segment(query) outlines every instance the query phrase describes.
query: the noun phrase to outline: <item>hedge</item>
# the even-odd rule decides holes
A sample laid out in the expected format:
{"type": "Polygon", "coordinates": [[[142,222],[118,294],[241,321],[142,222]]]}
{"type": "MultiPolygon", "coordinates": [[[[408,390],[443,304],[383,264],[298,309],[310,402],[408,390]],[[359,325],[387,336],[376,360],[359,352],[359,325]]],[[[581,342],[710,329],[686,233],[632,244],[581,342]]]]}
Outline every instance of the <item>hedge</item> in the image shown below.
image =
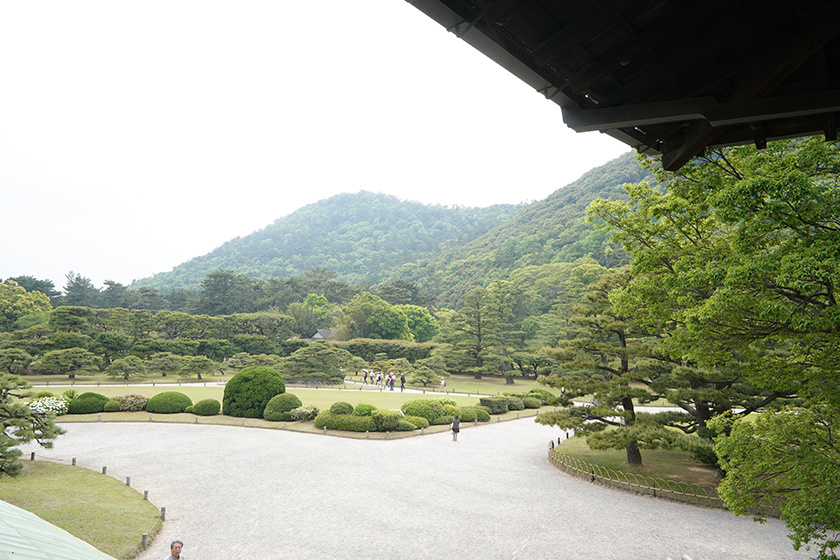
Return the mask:
{"type": "Polygon", "coordinates": [[[103,406],[103,412],[119,412],[121,404],[121,400],[117,397],[112,397],[114,398],[109,399],[107,403],[103,406]]]}
{"type": "Polygon", "coordinates": [[[523,402],[523,399],[517,396],[507,396],[509,402],[508,405],[508,410],[524,410],[525,406],[523,402]]]}
{"type": "Polygon", "coordinates": [[[340,401],[333,404],[330,408],[330,412],[335,415],[348,415],[353,413],[354,409],[353,405],[348,402],[340,401]]]}
{"type": "Polygon", "coordinates": [[[490,414],[485,408],[481,407],[462,407],[462,413],[461,420],[469,422],[477,420],[481,422],[485,422],[490,420],[490,414]]]}
{"type": "Polygon", "coordinates": [[[401,408],[405,415],[410,416],[417,416],[422,417],[432,423],[434,419],[445,414],[444,405],[441,404],[439,400],[433,399],[420,399],[404,402],[401,408]]]}
{"type": "Polygon", "coordinates": [[[274,396],[285,392],[285,384],[282,378],[274,369],[264,366],[248,366],[232,377],[225,387],[223,401],[223,410],[224,414],[237,417],[262,418],[267,404],[274,396]]]}
{"type": "Polygon", "coordinates": [[[506,397],[483,397],[479,399],[480,405],[487,407],[489,410],[490,414],[502,414],[508,411],[510,400],[506,397]]]}
{"type": "Polygon", "coordinates": [[[154,413],[161,413],[168,414],[185,412],[186,408],[193,404],[190,398],[186,395],[182,393],[174,391],[170,391],[160,393],[150,398],[146,405],[146,411],[154,413]]]}
{"type": "Polygon", "coordinates": [[[221,403],[215,399],[206,399],[199,401],[192,406],[192,413],[199,416],[210,416],[217,415],[221,409],[221,403]]]}
{"type": "Polygon", "coordinates": [[[405,416],[402,421],[407,421],[413,425],[417,428],[427,428],[430,424],[428,420],[422,417],[414,416],[405,416]]]}
{"type": "Polygon", "coordinates": [[[372,416],[357,416],[350,414],[334,414],[329,411],[323,411],[314,420],[314,424],[316,428],[323,428],[346,431],[362,432],[369,431],[377,431],[376,424],[372,416]]]}
{"type": "Polygon", "coordinates": [[[273,397],[266,405],[263,416],[265,420],[274,421],[294,421],[291,411],[303,405],[302,402],[296,395],[289,393],[282,393],[273,397]]]}
{"type": "Polygon", "coordinates": [[[358,416],[370,416],[377,408],[373,405],[364,403],[360,403],[354,408],[353,413],[358,416]]]}
{"type": "Polygon", "coordinates": [[[541,407],[542,403],[540,399],[535,397],[526,397],[522,399],[525,408],[532,409],[537,409],[541,407]]]}
{"type": "Polygon", "coordinates": [[[318,408],[310,405],[302,406],[294,409],[289,413],[294,421],[310,421],[315,419],[319,415],[320,411],[318,408]]]}
{"type": "Polygon", "coordinates": [[[434,419],[431,423],[433,425],[446,425],[451,424],[454,419],[454,415],[444,415],[434,419]]]}
{"type": "Polygon", "coordinates": [[[399,412],[388,410],[377,410],[373,412],[372,417],[376,426],[377,431],[395,431],[399,423],[403,418],[403,415],[399,412]]]}
{"type": "Polygon", "coordinates": [[[105,404],[109,402],[109,397],[101,394],[90,392],[86,392],[71,400],[68,406],[68,414],[86,414],[103,412],[105,404]]]}

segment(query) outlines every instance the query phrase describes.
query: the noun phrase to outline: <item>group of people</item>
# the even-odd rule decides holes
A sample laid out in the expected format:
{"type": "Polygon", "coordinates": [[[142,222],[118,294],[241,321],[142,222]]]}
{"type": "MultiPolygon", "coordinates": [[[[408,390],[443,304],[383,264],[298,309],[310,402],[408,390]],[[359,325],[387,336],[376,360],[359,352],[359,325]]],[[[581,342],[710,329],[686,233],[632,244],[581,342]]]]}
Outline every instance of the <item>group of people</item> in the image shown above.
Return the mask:
{"type": "MultiPolygon", "coordinates": [[[[390,391],[394,391],[394,387],[397,377],[395,373],[391,372],[391,373],[376,372],[365,370],[363,370],[363,384],[367,384],[369,380],[371,384],[386,387],[390,387],[390,391]]],[[[400,383],[400,388],[401,392],[404,392],[405,386],[405,375],[401,373],[399,377],[400,383]]]]}

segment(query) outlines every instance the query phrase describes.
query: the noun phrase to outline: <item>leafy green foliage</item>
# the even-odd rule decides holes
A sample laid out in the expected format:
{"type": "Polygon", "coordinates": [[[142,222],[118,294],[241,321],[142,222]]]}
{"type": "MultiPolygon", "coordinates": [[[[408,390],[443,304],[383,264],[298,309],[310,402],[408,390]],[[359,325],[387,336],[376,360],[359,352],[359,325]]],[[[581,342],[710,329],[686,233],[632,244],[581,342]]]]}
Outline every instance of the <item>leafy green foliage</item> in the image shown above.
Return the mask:
{"type": "Polygon", "coordinates": [[[840,451],[835,434],[840,424],[840,414],[834,406],[814,406],[809,408],[791,407],[775,412],[769,411],[759,416],[755,422],[740,420],[729,426],[723,418],[717,422],[722,432],[729,431],[729,435],[717,438],[716,450],[720,458],[722,467],[727,474],[720,486],[720,494],[728,507],[738,514],[750,514],[757,506],[768,503],[779,503],[782,518],[787,523],[795,549],[816,547],[819,559],[835,558],[834,550],[840,546],[840,540],[837,536],[840,529],[840,451]]]}
{"type": "Polygon", "coordinates": [[[68,409],[68,414],[86,414],[102,412],[106,403],[110,400],[107,396],[93,392],[85,392],[70,401],[68,409]]]}
{"type": "Polygon", "coordinates": [[[166,391],[158,394],[150,398],[146,404],[146,411],[153,413],[161,413],[168,414],[185,412],[186,408],[193,405],[192,400],[185,394],[175,391],[166,391]]]}
{"type": "Polygon", "coordinates": [[[324,428],[338,430],[358,432],[373,431],[377,431],[377,426],[372,416],[358,416],[350,414],[335,414],[329,411],[325,411],[318,414],[314,421],[315,428],[324,428]]]}
{"type": "Polygon", "coordinates": [[[344,401],[340,401],[335,403],[331,406],[329,411],[333,414],[338,415],[348,414],[352,414],[354,410],[353,404],[344,401]]]}
{"type": "Polygon", "coordinates": [[[264,411],[263,418],[270,421],[293,421],[291,411],[303,405],[301,401],[295,394],[288,393],[281,393],[271,398],[268,402],[264,411]]]}
{"type": "Polygon", "coordinates": [[[352,413],[359,416],[370,416],[377,408],[371,404],[361,403],[356,405],[352,413]]]}
{"type": "Polygon", "coordinates": [[[284,378],[291,381],[325,383],[340,383],[344,378],[343,368],[352,366],[353,356],[345,350],[339,347],[324,343],[318,343],[303,347],[295,351],[288,357],[283,359],[280,366],[284,378]]]}
{"type": "Polygon", "coordinates": [[[481,397],[479,400],[480,404],[488,409],[490,414],[502,414],[508,411],[510,406],[511,402],[509,397],[481,397]]]}
{"type": "Polygon", "coordinates": [[[38,291],[30,292],[11,279],[0,283],[0,332],[10,330],[13,324],[19,319],[27,315],[48,312],[52,309],[48,296],[38,291]]]}
{"type": "Polygon", "coordinates": [[[279,374],[272,368],[261,366],[250,366],[237,373],[225,386],[223,401],[223,408],[224,414],[237,417],[262,418],[267,404],[274,396],[285,392],[285,384],[279,374]]]}
{"type": "Polygon", "coordinates": [[[195,403],[192,407],[191,412],[199,416],[213,416],[218,414],[221,409],[221,403],[215,399],[204,399],[195,403]]]}
{"type": "Polygon", "coordinates": [[[424,418],[429,422],[433,422],[435,418],[445,415],[444,406],[437,399],[417,399],[404,402],[401,409],[406,416],[416,416],[424,418]]]}
{"type": "Polygon", "coordinates": [[[418,429],[425,428],[430,425],[429,421],[425,418],[417,416],[411,416],[407,415],[403,417],[403,420],[409,422],[418,429]]]}
{"type": "Polygon", "coordinates": [[[21,467],[18,461],[21,453],[16,446],[35,440],[43,447],[52,448],[52,441],[64,431],[54,424],[54,414],[49,412],[38,412],[22,400],[29,395],[27,391],[31,386],[19,377],[8,374],[0,374],[0,475],[14,476],[20,473],[21,467]]]}
{"type": "Polygon", "coordinates": [[[385,410],[381,409],[373,412],[371,416],[373,418],[377,431],[392,431],[396,430],[403,415],[399,412],[391,410],[385,410]]]}

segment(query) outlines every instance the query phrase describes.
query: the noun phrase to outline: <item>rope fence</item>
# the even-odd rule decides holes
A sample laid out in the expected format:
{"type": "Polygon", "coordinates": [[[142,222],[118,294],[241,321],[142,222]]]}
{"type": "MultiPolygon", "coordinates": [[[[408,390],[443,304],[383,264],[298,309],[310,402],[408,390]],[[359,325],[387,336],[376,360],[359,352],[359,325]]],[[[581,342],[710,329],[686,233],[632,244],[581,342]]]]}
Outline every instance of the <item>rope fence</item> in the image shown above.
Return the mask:
{"type": "MultiPolygon", "coordinates": [[[[554,441],[549,441],[548,460],[563,472],[575,477],[626,491],[689,504],[725,509],[725,504],[718,494],[716,485],[705,485],[671,480],[620,471],[585,462],[567,455],[555,448],[554,441]]],[[[779,517],[778,504],[765,502],[749,513],[764,517],[779,517]]]]}
{"type": "MultiPolygon", "coordinates": [[[[166,507],[160,507],[159,512],[152,524],[147,530],[142,533],[138,542],[126,548],[117,558],[123,558],[134,557],[140,552],[146,549],[150,542],[149,537],[154,537],[159,528],[158,524],[165,521],[166,511],[166,507]]],[[[37,460],[42,461],[79,467],[94,471],[98,471],[102,474],[124,482],[126,486],[131,487],[131,476],[120,476],[108,471],[106,466],[98,467],[81,464],[75,456],[71,460],[64,459],[38,456],[37,460]]],[[[149,501],[149,489],[142,492],[144,500],[149,501]]],[[[36,460],[36,453],[31,451],[29,460],[32,461],[36,460]]]]}
{"type": "Polygon", "coordinates": [[[585,462],[569,456],[554,448],[553,440],[549,446],[549,461],[562,471],[575,477],[599,483],[623,490],[693,504],[726,509],[724,503],[717,493],[717,487],[712,485],[703,485],[670,480],[623,472],[585,462]]]}

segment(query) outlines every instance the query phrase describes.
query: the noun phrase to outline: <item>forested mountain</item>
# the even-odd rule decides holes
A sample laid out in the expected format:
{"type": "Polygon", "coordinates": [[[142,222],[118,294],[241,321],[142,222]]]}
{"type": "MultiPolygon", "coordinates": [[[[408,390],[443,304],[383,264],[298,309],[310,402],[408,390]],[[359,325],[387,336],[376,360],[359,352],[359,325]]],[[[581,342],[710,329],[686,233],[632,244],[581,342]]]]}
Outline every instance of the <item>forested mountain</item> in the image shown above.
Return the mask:
{"type": "Polygon", "coordinates": [[[464,294],[474,287],[509,277],[511,272],[522,267],[568,262],[587,256],[609,268],[629,263],[628,254],[585,220],[585,209],[594,198],[618,199],[626,197],[622,185],[650,178],[640,167],[630,152],[583,175],[580,179],[554,192],[545,200],[526,205],[499,205],[486,208],[430,206],[364,191],[354,194],[341,194],[307,206],[250,235],[231,240],[210,253],[184,263],[167,272],[135,282],[132,288],[149,288],[168,291],[183,288],[196,289],[209,272],[228,270],[257,279],[302,277],[307,270],[324,269],[335,271],[337,280],[366,287],[393,280],[410,280],[434,297],[438,306],[461,307],[464,294]]]}
{"type": "Polygon", "coordinates": [[[436,255],[450,246],[461,245],[474,239],[507,220],[523,209],[526,205],[497,205],[485,208],[432,206],[398,199],[393,196],[362,191],[355,194],[340,194],[302,208],[261,230],[247,236],[233,239],[208,254],[183,263],[172,270],[135,282],[131,288],[154,288],[160,290],[183,288],[197,288],[208,273],[225,269],[254,278],[283,278],[303,275],[306,270],[325,268],[335,271],[339,280],[362,285],[376,284],[391,270],[405,263],[436,255]]]}
{"type": "Polygon", "coordinates": [[[571,262],[581,257],[590,256],[603,266],[610,268],[629,263],[629,255],[617,244],[610,242],[608,233],[594,229],[585,219],[585,210],[594,198],[627,199],[622,184],[656,180],[638,165],[631,151],[606,164],[591,170],[576,181],[556,191],[544,200],[531,204],[511,219],[475,239],[453,247],[439,254],[403,265],[392,276],[415,282],[428,292],[436,295],[439,306],[460,307],[465,293],[477,285],[487,285],[495,280],[506,279],[513,270],[552,263],[571,262]]]}

